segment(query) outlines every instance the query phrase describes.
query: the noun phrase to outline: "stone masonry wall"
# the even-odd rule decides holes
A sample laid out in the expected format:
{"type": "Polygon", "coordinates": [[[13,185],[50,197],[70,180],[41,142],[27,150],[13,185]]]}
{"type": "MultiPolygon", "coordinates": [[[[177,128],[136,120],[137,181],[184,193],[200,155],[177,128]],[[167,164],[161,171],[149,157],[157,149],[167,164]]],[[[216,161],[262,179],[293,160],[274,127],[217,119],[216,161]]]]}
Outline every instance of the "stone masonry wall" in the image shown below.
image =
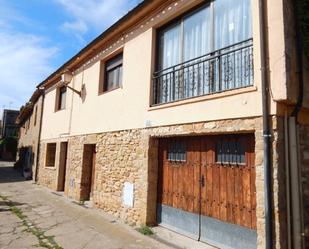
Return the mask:
{"type": "MultiPolygon", "coordinates": [[[[157,154],[158,138],[170,136],[202,135],[240,133],[255,133],[255,148],[257,215],[258,248],[265,248],[265,242],[264,192],[263,142],[262,129],[262,118],[257,118],[245,119],[227,120],[160,127],[154,127],[143,129],[129,130],[87,135],[68,137],[68,156],[66,178],[65,195],[76,200],[80,200],[82,164],[84,144],[96,144],[96,153],[95,176],[92,200],[95,206],[131,224],[152,224],[156,223],[157,179],[157,154]],[[123,205],[123,188],[125,181],[134,185],[134,204],[132,208],[123,205]]],[[[279,118],[272,117],[273,129],[273,145],[274,151],[273,156],[274,160],[273,171],[274,207],[276,248],[285,248],[285,221],[284,186],[284,172],[282,168],[283,153],[282,122],[279,118]]],[[[57,174],[49,169],[42,169],[40,165],[40,183],[52,188],[55,186],[57,174]]],[[[46,152],[43,147],[42,152],[46,152]]]]}
{"type": "Polygon", "coordinates": [[[42,142],[44,143],[40,143],[40,155],[38,173],[38,183],[43,185],[53,190],[57,190],[57,177],[58,167],[57,162],[59,161],[59,157],[60,143],[57,143],[56,153],[55,166],[56,167],[45,167],[46,151],[46,143],[42,142]]]}
{"type": "Polygon", "coordinates": [[[37,152],[38,142],[40,130],[41,115],[42,107],[42,95],[37,101],[34,106],[33,111],[30,117],[28,117],[27,122],[30,122],[28,126],[25,122],[20,128],[19,132],[18,149],[20,149],[24,147],[31,147],[33,155],[32,162],[32,169],[33,179],[35,179],[36,166],[37,162],[37,152]],[[37,112],[34,111],[37,110],[37,112]]]}

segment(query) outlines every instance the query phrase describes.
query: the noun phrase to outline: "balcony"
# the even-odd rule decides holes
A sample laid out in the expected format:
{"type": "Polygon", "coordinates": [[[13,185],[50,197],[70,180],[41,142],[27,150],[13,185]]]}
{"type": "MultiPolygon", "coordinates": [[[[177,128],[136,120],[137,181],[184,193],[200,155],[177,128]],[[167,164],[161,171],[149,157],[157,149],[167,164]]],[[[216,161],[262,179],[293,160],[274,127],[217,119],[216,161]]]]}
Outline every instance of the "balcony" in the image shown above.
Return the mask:
{"type": "Polygon", "coordinates": [[[249,39],[215,51],[205,55],[165,69],[155,72],[153,76],[153,106],[201,96],[213,94],[240,88],[248,87],[253,85],[253,39],[249,39]]]}

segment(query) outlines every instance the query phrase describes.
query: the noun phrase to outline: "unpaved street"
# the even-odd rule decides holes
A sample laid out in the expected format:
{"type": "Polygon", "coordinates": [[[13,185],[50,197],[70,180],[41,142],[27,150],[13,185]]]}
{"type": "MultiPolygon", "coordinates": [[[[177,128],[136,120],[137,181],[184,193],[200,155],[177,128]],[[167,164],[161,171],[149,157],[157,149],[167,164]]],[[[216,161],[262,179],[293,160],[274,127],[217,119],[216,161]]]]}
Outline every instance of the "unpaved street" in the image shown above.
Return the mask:
{"type": "Polygon", "coordinates": [[[52,248],[79,249],[86,248],[91,249],[102,248],[106,249],[127,248],[147,249],[156,248],[170,248],[165,245],[153,239],[139,233],[132,228],[109,216],[98,210],[81,206],[67,199],[29,181],[24,181],[14,169],[7,163],[0,162],[0,249],[10,248],[15,249],[26,248],[52,248]]]}

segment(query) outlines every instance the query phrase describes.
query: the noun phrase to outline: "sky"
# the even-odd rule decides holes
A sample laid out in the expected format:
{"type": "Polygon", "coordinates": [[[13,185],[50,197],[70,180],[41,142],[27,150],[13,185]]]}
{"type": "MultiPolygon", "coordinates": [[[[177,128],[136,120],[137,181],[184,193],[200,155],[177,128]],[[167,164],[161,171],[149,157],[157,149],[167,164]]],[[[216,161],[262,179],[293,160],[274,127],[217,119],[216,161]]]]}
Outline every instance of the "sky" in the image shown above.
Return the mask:
{"type": "Polygon", "coordinates": [[[3,109],[18,109],[29,100],[36,86],[105,30],[138,4],[142,0],[0,0],[0,120],[1,118],[3,109]]]}

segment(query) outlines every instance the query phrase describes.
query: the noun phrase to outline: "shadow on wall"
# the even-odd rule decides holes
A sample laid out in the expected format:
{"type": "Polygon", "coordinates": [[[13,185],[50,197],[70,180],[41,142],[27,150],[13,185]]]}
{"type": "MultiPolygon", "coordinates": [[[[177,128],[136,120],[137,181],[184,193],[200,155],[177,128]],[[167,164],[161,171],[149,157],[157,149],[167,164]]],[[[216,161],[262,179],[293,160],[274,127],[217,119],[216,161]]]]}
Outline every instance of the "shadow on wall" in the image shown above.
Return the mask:
{"type": "Polygon", "coordinates": [[[15,137],[8,137],[0,140],[0,160],[7,161],[14,161],[16,160],[17,144],[17,138],[15,137]]]}
{"type": "Polygon", "coordinates": [[[26,180],[31,180],[32,178],[32,167],[34,159],[34,155],[33,151],[32,146],[26,146],[28,147],[23,147],[19,148],[18,153],[18,159],[14,166],[15,169],[21,172],[22,176],[25,177],[26,180]]]}
{"type": "Polygon", "coordinates": [[[21,174],[16,170],[14,170],[13,166],[6,166],[10,164],[6,162],[2,162],[1,164],[7,164],[5,165],[0,165],[0,185],[1,183],[5,183],[20,182],[25,181],[25,178],[21,176],[21,174]]]}

